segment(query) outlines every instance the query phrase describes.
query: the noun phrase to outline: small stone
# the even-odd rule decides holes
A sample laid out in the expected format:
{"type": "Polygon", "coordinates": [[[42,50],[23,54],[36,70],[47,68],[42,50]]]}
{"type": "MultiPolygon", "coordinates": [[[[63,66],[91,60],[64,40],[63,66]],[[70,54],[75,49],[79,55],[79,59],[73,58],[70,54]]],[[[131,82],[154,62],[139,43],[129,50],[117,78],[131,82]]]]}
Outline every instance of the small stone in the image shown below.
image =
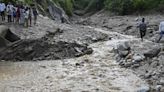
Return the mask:
{"type": "Polygon", "coordinates": [[[161,92],[162,85],[157,85],[155,88],[156,92],[161,92]]]}
{"type": "Polygon", "coordinates": [[[127,62],[132,62],[132,59],[127,59],[127,62]]]}
{"type": "Polygon", "coordinates": [[[127,68],[131,66],[133,64],[131,63],[127,63],[123,65],[125,66],[123,67],[127,68]]]}
{"type": "Polygon", "coordinates": [[[133,58],[133,54],[131,53],[129,53],[126,57],[126,59],[132,59],[133,58]]]}
{"type": "Polygon", "coordinates": [[[160,85],[164,85],[164,79],[161,79],[159,83],[160,85]]]}
{"type": "Polygon", "coordinates": [[[146,74],[145,74],[144,78],[147,79],[152,77],[153,76],[149,73],[148,73],[146,74]]]}
{"type": "Polygon", "coordinates": [[[116,57],[116,61],[119,62],[121,61],[121,57],[117,55],[116,57]]]}
{"type": "Polygon", "coordinates": [[[134,61],[132,62],[137,63],[142,61],[146,58],[144,56],[140,55],[134,55],[133,58],[134,61]]]}
{"type": "Polygon", "coordinates": [[[133,67],[134,68],[140,67],[140,64],[134,64],[133,67]]]}
{"type": "Polygon", "coordinates": [[[50,79],[51,77],[52,76],[47,76],[46,79],[50,79]]]}
{"type": "Polygon", "coordinates": [[[80,63],[76,63],[75,66],[80,66],[80,63]]]}
{"type": "Polygon", "coordinates": [[[42,68],[46,68],[46,66],[39,66],[42,68]]]}
{"type": "Polygon", "coordinates": [[[143,86],[136,91],[138,92],[149,92],[150,91],[150,87],[146,86],[143,86]]]}
{"type": "Polygon", "coordinates": [[[118,51],[119,56],[122,57],[126,57],[129,53],[129,51],[118,51]]]}

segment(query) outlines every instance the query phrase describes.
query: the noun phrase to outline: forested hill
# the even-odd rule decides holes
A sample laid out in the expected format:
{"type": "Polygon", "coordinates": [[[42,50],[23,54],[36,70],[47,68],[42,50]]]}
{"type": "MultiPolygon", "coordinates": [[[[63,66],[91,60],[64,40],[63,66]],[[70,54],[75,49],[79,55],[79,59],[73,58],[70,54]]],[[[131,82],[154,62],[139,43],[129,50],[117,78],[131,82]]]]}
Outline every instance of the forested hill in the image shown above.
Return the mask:
{"type": "Polygon", "coordinates": [[[47,13],[47,9],[50,3],[54,3],[55,4],[59,7],[63,7],[62,8],[66,13],[68,16],[72,16],[73,14],[82,15],[86,13],[91,12],[97,11],[102,9],[106,9],[108,11],[114,12],[114,13],[122,15],[131,14],[136,12],[143,13],[141,12],[146,11],[153,10],[159,12],[164,12],[164,0],[1,0],[7,3],[8,2],[23,2],[27,4],[32,4],[36,2],[36,4],[39,4],[38,7],[41,12],[42,10],[42,13],[46,11],[47,13]]]}

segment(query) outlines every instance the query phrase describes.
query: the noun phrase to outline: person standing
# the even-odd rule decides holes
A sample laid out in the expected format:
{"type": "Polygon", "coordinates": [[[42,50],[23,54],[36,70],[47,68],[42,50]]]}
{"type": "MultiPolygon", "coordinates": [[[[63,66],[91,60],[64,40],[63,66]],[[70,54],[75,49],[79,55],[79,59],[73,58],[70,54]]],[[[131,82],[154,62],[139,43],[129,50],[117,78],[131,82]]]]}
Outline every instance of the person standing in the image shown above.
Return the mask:
{"type": "Polygon", "coordinates": [[[16,23],[16,22],[17,18],[16,20],[17,13],[16,15],[17,9],[17,7],[14,7],[13,9],[13,13],[12,18],[13,16],[13,22],[16,23]]]}
{"type": "Polygon", "coordinates": [[[164,21],[163,21],[161,22],[160,23],[159,28],[160,36],[158,40],[157,41],[158,44],[162,38],[164,34],[164,21]]]}
{"type": "Polygon", "coordinates": [[[29,8],[29,18],[28,19],[30,24],[30,28],[32,25],[32,10],[33,9],[29,8]]]}
{"type": "Polygon", "coordinates": [[[25,18],[25,14],[24,16],[25,11],[24,6],[21,6],[20,9],[20,25],[24,25],[25,18]]]}
{"type": "Polygon", "coordinates": [[[138,26],[140,33],[141,40],[143,41],[143,38],[146,34],[147,28],[147,24],[145,22],[145,18],[142,18],[142,21],[138,26]]]}
{"type": "Polygon", "coordinates": [[[2,21],[5,21],[5,11],[6,7],[5,3],[1,2],[0,3],[0,12],[2,19],[2,21]]]}
{"type": "Polygon", "coordinates": [[[28,23],[29,15],[29,8],[27,6],[24,13],[25,21],[24,26],[27,27],[28,27],[29,21],[28,23]]]}
{"type": "Polygon", "coordinates": [[[9,2],[9,4],[7,6],[7,10],[8,22],[12,22],[13,9],[13,5],[9,2]]]}
{"type": "Polygon", "coordinates": [[[16,23],[19,24],[20,22],[20,5],[17,5],[16,10],[16,23]]]}
{"type": "Polygon", "coordinates": [[[34,21],[34,25],[36,25],[38,13],[36,7],[33,7],[33,11],[34,21]]]}

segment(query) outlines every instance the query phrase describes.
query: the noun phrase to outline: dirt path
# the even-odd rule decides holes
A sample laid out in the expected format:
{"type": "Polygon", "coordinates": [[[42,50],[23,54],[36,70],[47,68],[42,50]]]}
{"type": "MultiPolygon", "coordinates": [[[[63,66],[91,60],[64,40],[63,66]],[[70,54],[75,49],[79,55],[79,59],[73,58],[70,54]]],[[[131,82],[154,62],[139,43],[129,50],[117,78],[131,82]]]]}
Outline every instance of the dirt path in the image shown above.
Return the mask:
{"type": "Polygon", "coordinates": [[[138,77],[130,70],[122,68],[116,63],[114,57],[113,48],[118,44],[125,41],[135,39],[131,36],[121,35],[121,34],[113,32],[111,33],[104,30],[98,29],[93,29],[96,31],[102,32],[109,35],[114,35],[115,38],[111,40],[107,41],[94,43],[89,45],[89,47],[92,47],[94,51],[93,54],[84,56],[79,58],[68,59],[62,60],[47,61],[33,62],[16,62],[0,63],[0,92],[136,92],[140,87],[147,86],[147,83],[146,83],[138,77]]]}

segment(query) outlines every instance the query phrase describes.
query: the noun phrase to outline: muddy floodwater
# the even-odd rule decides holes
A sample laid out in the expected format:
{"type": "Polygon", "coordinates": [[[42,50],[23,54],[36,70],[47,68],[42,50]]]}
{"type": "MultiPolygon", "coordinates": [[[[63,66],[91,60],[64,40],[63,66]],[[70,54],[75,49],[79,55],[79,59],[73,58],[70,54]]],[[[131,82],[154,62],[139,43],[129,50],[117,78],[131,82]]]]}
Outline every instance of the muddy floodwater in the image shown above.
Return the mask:
{"type": "Polygon", "coordinates": [[[0,56],[2,58],[2,62],[0,62],[0,92],[135,92],[143,90],[149,90],[152,84],[154,88],[159,87],[163,87],[163,74],[163,56],[162,52],[159,56],[141,62],[137,68],[132,68],[124,67],[120,66],[118,60],[116,63],[116,58],[117,54],[115,52],[117,46],[129,41],[132,52],[136,53],[136,52],[140,53],[146,50],[151,50],[153,46],[159,46],[159,44],[155,43],[155,39],[158,34],[156,30],[158,27],[158,23],[164,18],[161,16],[146,16],[146,19],[150,20],[147,34],[142,43],[139,37],[139,33],[136,28],[137,21],[136,20],[137,16],[109,16],[104,14],[96,14],[88,18],[84,19],[83,18],[75,19],[74,24],[61,24],[54,21],[46,17],[39,17],[37,25],[32,27],[27,28],[23,28],[11,26],[11,31],[17,34],[21,39],[26,41],[28,45],[24,45],[24,42],[15,45],[10,47],[4,54],[0,56]],[[87,51],[89,47],[91,51],[92,49],[92,53],[83,53],[77,57],[77,55],[83,51],[83,47],[87,51]],[[58,44],[59,41],[64,43],[64,47],[60,48],[63,44],[58,44]],[[44,38],[46,34],[51,34],[44,38]],[[26,55],[30,55],[30,59],[26,56],[26,55]],[[58,58],[58,56],[62,56],[62,58],[58,58]],[[153,79],[154,84],[151,83],[153,79]],[[51,48],[47,48],[48,45],[51,48]],[[152,60],[155,60],[151,62],[148,62],[152,60]],[[155,72],[153,70],[159,70],[155,72]],[[12,57],[8,56],[11,55],[12,57]]]}
{"type": "Polygon", "coordinates": [[[32,62],[24,62],[26,61],[20,62],[1,62],[0,65],[0,92],[136,92],[139,88],[143,86],[147,86],[148,84],[137,76],[130,70],[123,68],[120,67],[116,62],[114,58],[113,48],[118,44],[125,41],[133,39],[132,38],[132,36],[128,36],[119,34],[114,32],[110,33],[100,29],[95,29],[95,31],[97,31],[111,35],[119,35],[120,38],[125,38],[123,39],[119,39],[115,38],[111,40],[107,41],[99,42],[88,45],[93,49],[93,53],[90,55],[85,55],[81,57],[77,58],[68,59],[60,60],[55,60],[32,62]]]}

